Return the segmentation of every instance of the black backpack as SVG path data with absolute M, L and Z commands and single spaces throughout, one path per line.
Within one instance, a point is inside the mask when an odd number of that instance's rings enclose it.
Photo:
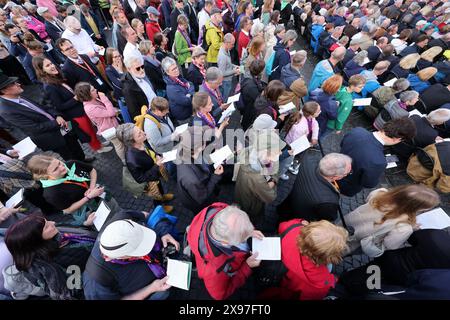
M 201 47 L 207 52 L 209 48 L 210 45 L 207 44 L 206 37 L 206 25 L 203 25 L 202 30 L 202 40 Z
M 279 287 L 282 280 L 286 274 L 288 270 L 284 264 L 281 260 L 275 261 L 263 260 L 258 268 L 255 268 L 254 274 L 257 284 L 262 288 Z M 293 229 L 302 225 L 303 224 L 298 223 L 292 225 L 285 230 L 280 236 L 280 241 Z

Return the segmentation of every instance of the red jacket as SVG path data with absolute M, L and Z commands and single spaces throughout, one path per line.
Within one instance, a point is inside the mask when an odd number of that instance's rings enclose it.
M 154 40 L 153 39 L 155 34 L 159 32 L 162 32 L 161 28 L 158 22 L 157 21 L 153 21 L 147 20 L 145 24 L 145 27 L 146 33 L 148 37 L 152 42 L 153 44 Z
M 194 218 L 189 228 L 187 239 L 190 247 L 195 257 L 199 278 L 203 279 L 208 292 L 215 300 L 222 300 L 227 298 L 235 292 L 235 290 L 243 286 L 252 272 L 246 261 L 250 254 L 246 252 L 234 251 L 232 257 L 213 249 L 210 244 L 206 235 L 206 226 L 217 213 L 229 205 L 228 204 L 217 202 L 204 209 L 198 214 Z M 203 234 L 204 241 L 201 240 L 200 234 Z M 229 267 L 230 268 L 227 272 L 223 271 Z M 201 253 L 199 247 L 204 248 Z M 236 274 L 229 275 L 234 272 Z
M 300 254 L 296 244 L 296 239 L 301 231 L 302 226 L 294 228 L 287 233 L 282 240 L 281 247 L 282 261 L 288 270 L 281 284 L 281 288 L 270 288 L 260 297 L 265 298 L 289 299 L 312 300 L 321 300 L 326 296 L 330 288 L 334 287 L 337 281 L 334 275 L 329 272 L 326 265 L 318 266 L 313 263 L 309 258 Z M 279 234 L 283 233 L 290 225 L 301 223 L 303 219 L 295 219 L 281 223 L 278 230 Z
M 242 56 L 242 52 L 245 47 L 246 49 L 251 39 L 250 38 L 250 33 L 248 36 L 243 33 L 245 32 L 241 31 L 240 31 L 238 39 L 238 55 L 239 61 L 241 60 Z

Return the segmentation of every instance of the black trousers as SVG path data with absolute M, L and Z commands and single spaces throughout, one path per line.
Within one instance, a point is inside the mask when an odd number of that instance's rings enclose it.
M 68 160 L 75 160 L 84 161 L 85 159 L 85 155 L 77 139 L 77 136 L 73 133 L 69 133 L 64 136 L 65 142 L 66 140 L 66 145 L 61 147 L 55 148 L 51 151 L 53 151 L 61 155 L 62 158 L 67 161 Z

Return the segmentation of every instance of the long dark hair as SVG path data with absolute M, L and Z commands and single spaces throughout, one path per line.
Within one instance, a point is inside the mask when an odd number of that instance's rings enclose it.
M 49 59 L 44 56 L 40 54 L 40 56 L 33 57 L 32 62 L 33 67 L 39 80 L 40 80 L 44 83 L 58 85 L 60 85 L 66 81 L 63 76 L 61 70 L 56 66 L 58 73 L 57 75 L 51 75 L 47 73 L 43 70 L 43 64 L 45 59 Z
M 52 239 L 48 240 L 44 240 L 42 234 L 45 224 L 45 218 L 38 214 L 33 214 L 20 220 L 8 228 L 5 237 L 5 243 L 12 256 L 17 269 L 20 271 L 27 271 L 31 266 L 34 260 L 38 258 L 45 261 L 50 261 L 57 251 L 59 247 L 57 242 Z

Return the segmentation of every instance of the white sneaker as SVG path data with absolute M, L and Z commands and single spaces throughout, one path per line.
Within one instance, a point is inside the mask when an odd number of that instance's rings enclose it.
M 288 168 L 289 172 L 291 172 L 293 175 L 297 175 L 299 171 L 300 164 L 296 165 L 293 165 Z
M 289 180 L 289 176 L 286 174 L 284 174 L 280 176 L 280 179 L 285 180 Z
M 102 153 L 109 152 L 114 148 L 110 146 L 105 146 L 103 147 L 95 152 L 97 152 L 98 153 Z

